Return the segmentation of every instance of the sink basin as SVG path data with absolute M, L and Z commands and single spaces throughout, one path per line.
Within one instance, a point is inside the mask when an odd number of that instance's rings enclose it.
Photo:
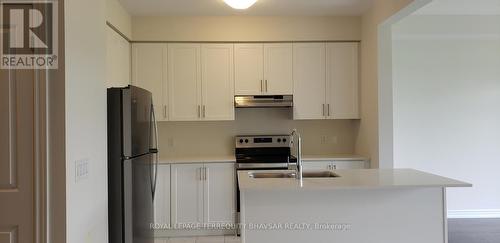
M 303 172 L 303 178 L 331 178 L 340 177 L 339 175 L 331 171 L 309 171 L 307 172 Z
M 297 173 L 293 172 L 249 172 L 249 177 L 257 179 L 258 178 L 295 178 Z M 303 172 L 303 178 L 333 178 L 340 177 L 339 175 L 331 171 L 306 171 L 308 172 Z
M 295 172 L 249 172 L 249 177 L 252 178 L 295 178 L 296 176 Z

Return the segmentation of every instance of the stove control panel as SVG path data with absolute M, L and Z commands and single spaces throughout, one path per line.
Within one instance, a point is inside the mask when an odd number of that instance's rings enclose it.
M 290 135 L 269 135 L 265 136 L 236 136 L 236 147 L 239 148 L 265 147 L 290 147 L 291 145 L 290 141 L 291 139 Z

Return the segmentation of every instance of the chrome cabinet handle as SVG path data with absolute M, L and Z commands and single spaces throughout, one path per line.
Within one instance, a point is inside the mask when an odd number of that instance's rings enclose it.
M 263 87 L 264 83 L 263 85 L 263 80 L 260 80 L 261 84 L 260 91 L 263 92 Z
M 327 105 L 328 116 L 330 116 L 330 104 Z
M 268 92 L 268 80 L 265 80 L 265 91 Z
M 202 109 L 203 111 L 203 116 L 205 119 L 206 115 L 206 107 L 204 104 Z
M 204 180 L 206 181 L 208 178 L 208 170 L 205 166 L 204 168 Z
M 197 106 L 198 118 L 202 117 L 201 116 L 201 109 L 200 105 Z

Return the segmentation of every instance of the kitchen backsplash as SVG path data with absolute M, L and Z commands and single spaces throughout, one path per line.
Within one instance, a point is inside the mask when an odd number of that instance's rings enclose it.
M 303 154 L 312 155 L 324 155 L 338 153 L 353 153 L 355 140 L 357 132 L 357 121 L 349 120 L 292 120 L 292 111 L 287 108 L 273 109 L 237 109 L 235 115 L 235 121 L 207 121 L 185 122 L 159 122 L 158 126 L 159 132 L 159 140 L 160 158 L 187 156 L 203 156 L 234 155 L 234 135 L 288 134 L 295 127 L 302 134 L 303 146 Z

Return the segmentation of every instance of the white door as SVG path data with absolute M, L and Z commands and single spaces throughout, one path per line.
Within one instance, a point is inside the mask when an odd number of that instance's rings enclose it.
M 199 120 L 201 117 L 201 99 L 200 101 L 201 92 L 200 48 L 200 44 L 168 44 L 168 82 L 169 116 L 169 120 L 174 121 L 186 121 Z
M 235 44 L 234 48 L 235 88 L 235 94 L 240 95 L 258 95 L 262 93 L 264 88 L 263 73 L 263 44 Z
M 266 94 L 279 95 L 289 95 L 293 94 L 293 79 L 292 77 L 293 73 L 292 69 L 293 65 L 293 49 L 291 43 L 279 43 L 275 44 L 264 44 L 264 91 Z
M 359 113 L 359 99 L 358 95 L 359 91 L 359 65 L 358 60 L 359 58 L 358 43 L 327 43 L 327 102 L 329 110 L 327 114 L 330 119 L 356 119 L 360 118 Z
M 161 224 L 171 224 L 170 210 L 171 200 L 170 194 L 171 196 L 170 187 L 171 189 L 170 175 L 171 171 L 170 169 L 170 165 L 166 164 L 160 164 L 158 167 L 156 188 L 154 202 L 154 222 Z
M 295 43 L 293 46 L 293 66 L 294 88 L 294 119 L 325 119 L 326 104 L 325 99 L 326 94 L 325 90 L 326 84 L 326 69 L 325 71 L 326 62 L 325 53 L 326 43 Z
M 201 48 L 202 86 L 202 116 L 204 120 L 234 120 L 234 81 L 233 48 L 233 44 L 203 44 Z
M 151 43 L 137 43 L 132 45 L 132 85 L 134 85 L 145 89 L 151 92 L 153 97 L 153 102 L 156 113 L 156 118 L 160 121 L 168 119 L 166 100 L 167 88 L 166 81 L 166 59 L 167 49 L 165 44 Z
M 215 163 L 213 164 L 205 164 L 206 176 L 204 194 L 204 199 L 205 203 L 204 208 L 204 222 L 209 223 L 235 223 L 236 201 L 235 203 L 236 194 L 235 177 L 236 179 L 234 163 Z
M 107 67 L 106 71 L 107 73 L 106 79 L 107 87 L 123 87 L 129 85 L 131 80 L 130 76 L 131 72 L 131 60 L 130 56 L 131 52 L 130 43 L 115 31 L 109 27 L 107 27 L 107 55 L 106 59 Z
M 304 162 L 303 160 L 303 167 L 304 171 L 321 171 L 330 170 L 331 168 L 331 161 L 308 161 Z
M 171 166 L 171 174 L 172 178 L 171 183 L 171 214 L 173 224 L 184 223 L 203 223 L 203 191 L 204 183 L 202 174 L 203 164 L 176 164 Z

